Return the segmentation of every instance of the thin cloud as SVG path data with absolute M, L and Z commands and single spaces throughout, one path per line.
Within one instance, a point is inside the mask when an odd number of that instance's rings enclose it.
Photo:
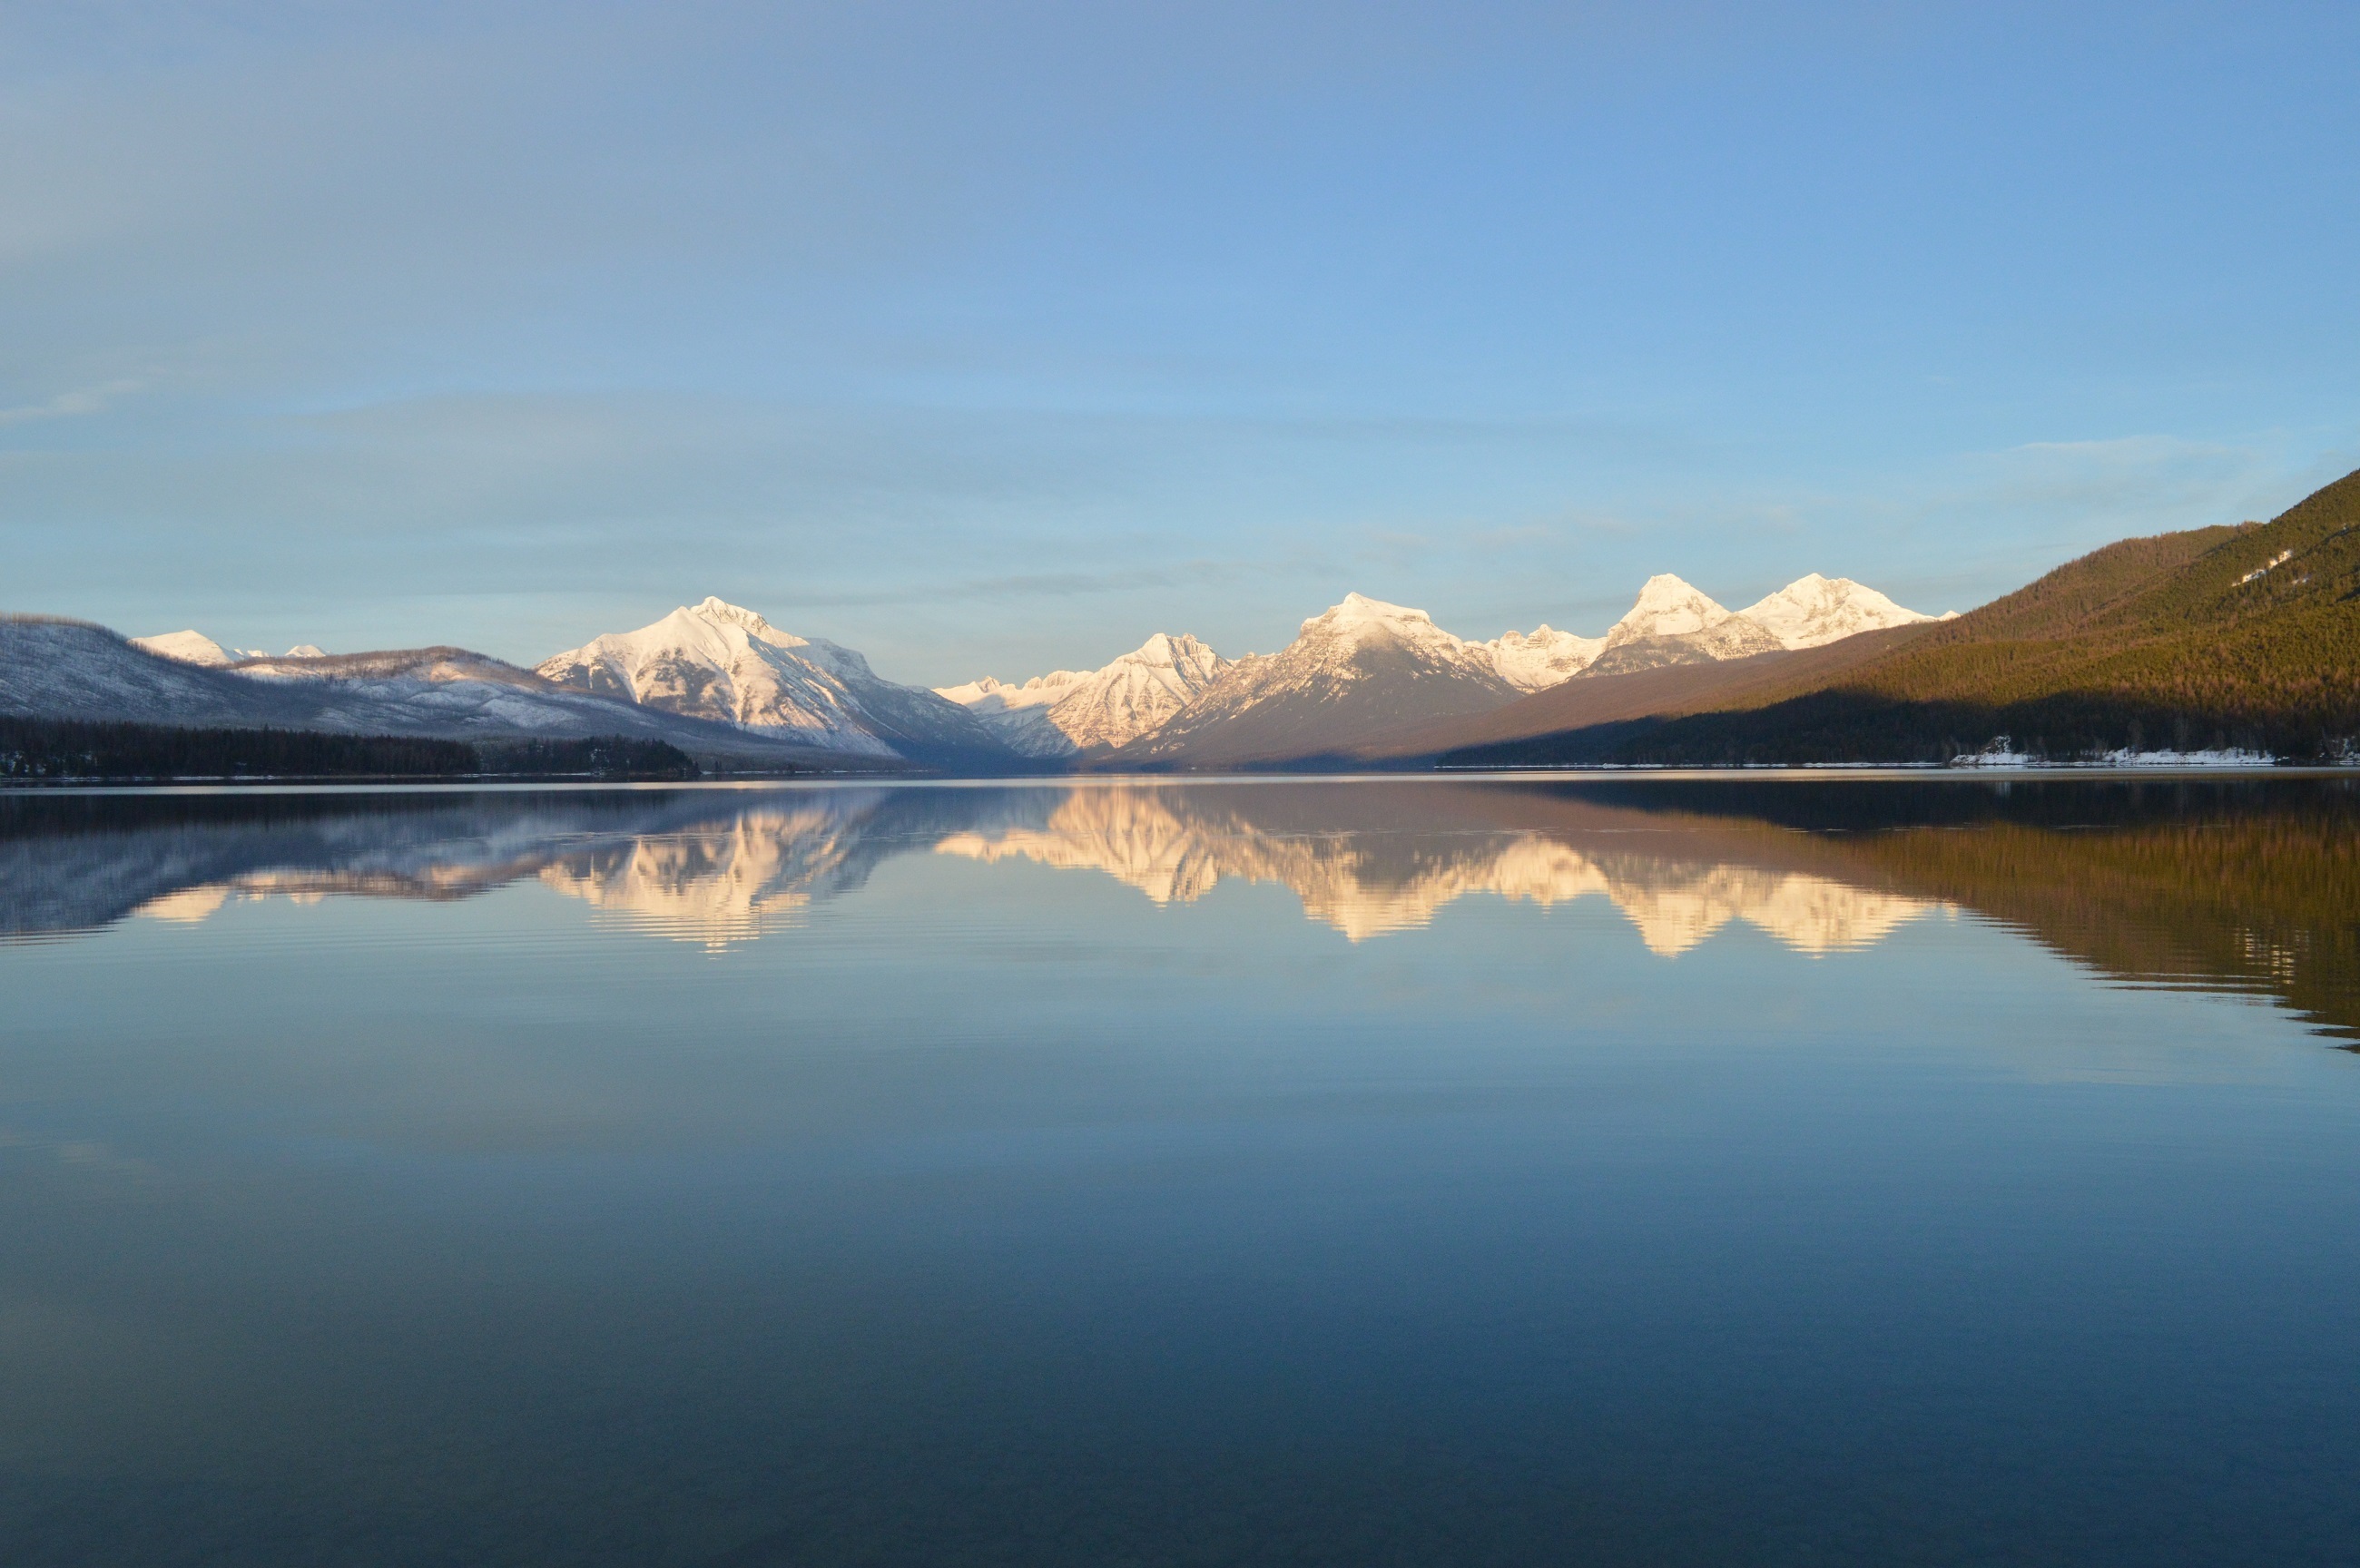
M 47 419 L 88 416 L 104 412 L 115 399 L 138 390 L 143 384 L 136 380 L 119 380 L 93 387 L 76 389 L 56 395 L 43 402 L 0 409 L 0 427 Z
M 796 608 L 834 608 L 954 603 L 1016 597 L 1072 597 L 1101 593 L 1235 583 L 1259 570 L 1250 562 L 1199 561 L 1168 566 L 1095 572 L 1051 572 L 1003 575 L 909 588 L 786 595 L 779 602 Z

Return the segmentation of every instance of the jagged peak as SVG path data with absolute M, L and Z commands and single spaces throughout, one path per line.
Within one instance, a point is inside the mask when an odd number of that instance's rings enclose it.
M 1710 628 L 1730 618 L 1731 611 L 1676 574 L 1659 573 L 1647 578 L 1631 609 L 1608 630 L 1608 642 L 1616 645 L 1641 637 L 1688 634 Z
M 1353 592 L 1318 615 L 1306 619 L 1301 628 L 1306 634 L 1323 625 L 1337 626 L 1393 623 L 1404 623 L 1431 626 L 1433 623 L 1427 612 L 1379 600 Z
M 1228 663 L 1210 645 L 1190 634 L 1170 634 L 1159 632 L 1152 636 L 1137 648 L 1115 662 L 1142 664 L 1154 668 L 1178 668 L 1182 666 L 1222 666 Z
M 1634 603 L 1634 610 L 1661 605 L 1678 604 L 1699 599 L 1709 603 L 1716 603 L 1693 585 L 1675 573 L 1658 573 L 1650 576 L 1643 585 Z
M 1092 670 L 1058 670 L 1018 682 L 985 676 L 954 686 L 934 688 L 937 694 L 968 706 L 986 697 L 1001 696 L 1012 705 L 1025 705 L 1062 695 L 1075 689 L 1134 668 L 1175 670 L 1225 667 L 1229 663 L 1207 644 L 1192 634 L 1152 634 L 1139 647 L 1117 656 L 1104 666 Z
M 759 613 L 729 603 L 713 595 L 709 595 L 694 606 L 682 606 L 682 612 L 708 619 L 729 622 L 757 632 L 773 629 L 769 622 Z

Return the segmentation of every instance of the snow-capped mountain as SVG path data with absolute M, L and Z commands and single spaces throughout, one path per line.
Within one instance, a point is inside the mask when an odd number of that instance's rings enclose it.
M 1648 638 L 1693 635 L 1726 621 L 1732 613 L 1675 574 L 1660 573 L 1650 577 L 1641 589 L 1631 609 L 1609 629 L 1603 640 L 1609 648 Z
M 205 668 L 224 668 L 243 657 L 191 628 L 180 631 L 129 639 L 133 645 L 158 656 Z
M 1120 746 L 1160 727 L 1208 687 L 1232 664 L 1194 636 L 1160 634 L 1096 671 L 1055 671 L 1013 685 L 987 677 L 958 686 L 935 689 L 937 694 L 967 709 L 1013 748 L 1029 756 L 1048 757 Z
M 1663 573 L 1649 579 L 1633 609 L 1607 633 L 1603 650 L 1583 673 L 1605 675 L 1670 665 L 1750 657 L 1761 653 L 1819 647 L 1863 632 L 1928 621 L 1935 618 L 1899 605 L 1885 595 L 1849 579 L 1829 579 L 1812 572 L 1740 612 L 1730 611 L 1677 577 Z
M 455 648 L 332 657 L 307 644 L 281 655 L 231 648 L 191 629 L 126 642 L 97 628 L 35 634 L 22 627 L 73 624 L 18 620 L 12 646 L 30 662 L 0 673 L 0 711 L 192 724 L 260 724 L 394 734 L 635 735 L 686 724 L 679 741 L 714 754 L 716 734 L 887 766 L 904 760 L 972 772 L 1020 770 L 1069 760 L 1144 766 L 1220 767 L 1323 757 L 1375 756 L 1433 721 L 1470 717 L 1580 679 L 1819 648 L 1863 633 L 1932 620 L 1856 582 L 1810 574 L 1735 613 L 1673 574 L 1650 577 L 1625 615 L 1597 637 L 1542 626 L 1476 643 L 1441 629 L 1426 613 L 1354 593 L 1303 625 L 1281 652 L 1228 661 L 1196 637 L 1160 634 L 1097 670 L 1057 670 L 1017 684 L 987 678 L 931 691 L 884 680 L 853 649 L 780 630 L 756 612 L 711 597 L 632 632 L 602 635 L 528 671 Z M 63 648 L 86 632 L 104 644 Z
M 1346 748 L 1371 734 L 1418 721 L 1501 706 L 1522 692 L 1500 673 L 1491 647 L 1459 638 L 1437 626 L 1426 613 L 1350 593 L 1339 604 L 1303 623 L 1296 639 L 1278 654 L 1240 658 L 1162 727 L 1122 749 L 1123 757 L 1146 762 L 1225 763 L 1305 757 Z
M 1740 658 L 1778 649 L 1780 642 L 1765 628 L 1733 613 L 1674 574 L 1658 574 L 1647 580 L 1632 609 L 1607 632 L 1602 650 L 1584 673 L 1604 675 L 1675 664 Z
M 1939 619 L 1899 605 L 1884 594 L 1849 579 L 1829 579 L 1812 572 L 1737 613 L 1773 635 L 1785 648 L 1814 648 L 1863 632 Z
M 1010 757 L 1010 748 L 962 706 L 924 689 L 901 685 L 877 676 L 860 654 L 838 645 L 782 631 L 752 611 L 710 597 L 633 632 L 602 635 L 583 647 L 552 656 L 537 667 L 539 675 L 558 684 L 854 756 L 929 761 Z
M 1532 633 L 1510 632 L 1481 646 L 1490 650 L 1498 674 L 1523 691 L 1535 691 L 1553 686 L 1588 669 L 1604 649 L 1606 639 L 1555 630 L 1544 623 Z
M 230 648 L 191 628 L 176 632 L 129 639 L 133 645 L 165 658 L 208 668 L 224 668 L 246 659 L 271 658 L 267 650 Z M 290 659 L 327 657 L 322 649 L 311 644 L 298 644 L 282 656 Z
M 264 658 L 217 668 L 158 654 L 102 626 L 55 618 L 0 615 L 0 713 L 33 717 L 199 726 L 266 727 L 466 739 L 526 735 L 557 738 L 618 736 L 665 740 L 694 755 L 755 761 L 825 762 L 822 754 L 771 744 L 740 731 L 553 685 L 530 672 L 480 654 L 448 647 L 352 655 Z

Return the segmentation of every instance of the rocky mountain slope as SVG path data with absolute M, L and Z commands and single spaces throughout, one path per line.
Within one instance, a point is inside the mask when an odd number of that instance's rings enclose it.
M 1112 754 L 1120 765 L 1208 767 L 1305 758 L 1344 750 L 1368 733 L 1411 722 L 1502 706 L 1521 695 L 1518 688 L 1500 674 L 1491 648 L 1459 638 L 1437 626 L 1426 613 L 1355 594 L 1304 623 L 1295 640 L 1277 654 L 1240 658 L 1162 727 Z
M 633 632 L 608 634 L 541 662 L 536 672 L 555 684 L 652 709 L 735 726 L 774 739 L 850 756 L 961 766 L 1012 762 L 1019 755 L 965 708 L 931 691 L 890 681 L 875 674 L 862 655 L 838 645 L 782 631 L 754 612 L 711 596 Z
M 1511 632 L 1480 646 L 1490 651 L 1496 672 L 1516 689 L 1528 692 L 1545 690 L 1590 669 L 1605 647 L 1605 637 L 1589 637 L 1553 629 L 1545 623 L 1531 633 Z
M 1829 579 L 1813 572 L 1739 612 L 1732 612 L 1675 575 L 1662 574 L 1648 579 L 1632 610 L 1608 632 L 1600 654 L 1583 672 L 1594 676 L 1619 674 L 1669 665 L 1710 662 L 1819 646 L 1864 632 L 1924 622 L 1936 618 L 1898 605 L 1885 595 L 1849 579 Z
M 1196 637 L 1158 633 L 1131 652 L 1094 671 L 1055 671 L 1014 686 L 988 677 L 960 686 L 936 689 L 936 694 L 965 707 L 1014 749 L 1031 757 L 1052 757 L 1120 747 L 1158 728 L 1188 705 L 1231 665 Z
M 1674 575 L 1652 577 L 1629 612 L 1601 637 L 1583 637 L 1546 627 L 1478 643 L 1459 638 L 1436 626 L 1426 613 L 1355 595 L 1304 624 L 1296 641 L 1278 654 L 1240 659 L 1157 728 L 1117 749 L 1105 759 L 1113 766 L 1195 768 L 1403 757 L 1426 750 L 1431 735 L 1458 735 L 1446 744 L 1466 744 L 1488 716 L 1622 675 L 1672 666 L 1721 665 L 1842 642 L 1866 629 L 1915 625 L 1930 619 L 1855 583 L 1812 575 L 1758 603 L 1761 617 L 1732 613 Z
M 1754 655 L 1732 659 L 1670 663 L 1568 681 L 1504 707 L 1371 735 L 1355 755 L 1371 763 L 1397 763 L 1450 754 L 1453 761 L 1465 761 L 1467 747 L 1508 746 L 1580 731 L 1740 705 L 1761 693 L 1791 691 L 1799 684 L 1831 679 L 1872 660 L 1928 629 L 1914 625 L 1859 634 L 1815 647 Z

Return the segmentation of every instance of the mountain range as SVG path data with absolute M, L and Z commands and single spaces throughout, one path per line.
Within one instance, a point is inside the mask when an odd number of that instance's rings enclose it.
M 928 690 L 885 680 L 854 649 L 781 630 L 755 612 L 712 596 L 633 631 L 603 634 L 526 670 L 451 647 L 333 656 L 307 644 L 282 655 L 230 648 L 192 629 L 127 640 L 93 626 L 17 617 L 0 637 L 0 712 L 28 716 L 189 725 L 254 724 L 414 735 L 616 734 L 662 739 L 727 767 L 836 765 L 984 772 L 1056 767 L 1227 768 L 1351 753 L 1385 735 L 1494 709 L 1599 672 L 1720 662 L 1928 620 L 1859 583 L 1810 575 L 1742 612 L 1731 612 L 1675 576 L 1650 578 L 1629 612 L 1599 637 L 1540 628 L 1478 642 L 1444 631 L 1425 612 L 1354 594 L 1306 621 L 1278 653 L 1226 659 L 1196 637 L 1159 633 L 1102 668 Z
M 1854 581 L 1810 574 L 1735 612 L 1670 574 L 1649 578 L 1628 612 L 1596 637 L 1541 626 L 1479 641 L 1453 635 L 1420 610 L 1353 593 L 1303 624 L 1284 648 L 1227 658 L 1196 637 L 1160 632 L 1100 668 L 925 689 L 880 677 L 858 651 L 775 627 L 760 615 L 715 597 L 550 657 L 530 670 L 453 647 L 332 656 L 306 645 L 279 656 L 230 648 L 191 629 L 133 641 L 85 624 L 27 615 L 0 619 L 0 716 L 166 725 L 258 726 L 463 739 L 501 735 L 658 739 L 721 771 L 937 771 L 980 774 L 1053 770 L 1943 760 L 2004 734 L 2035 756 L 2235 746 L 2287 756 L 2351 757 L 2360 746 L 2360 474 L 2324 488 L 2274 521 L 2121 541 L 1964 616 L 1929 617 Z

